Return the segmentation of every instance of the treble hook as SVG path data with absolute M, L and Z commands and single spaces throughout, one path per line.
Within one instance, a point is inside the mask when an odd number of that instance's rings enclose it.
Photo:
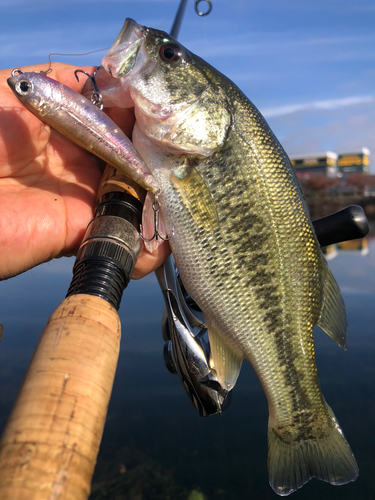
M 79 69 L 75 70 L 74 74 L 78 82 L 80 80 L 79 79 L 77 75 L 78 72 L 85 74 L 90 80 L 92 86 L 92 90 L 91 101 L 94 105 L 98 106 L 101 111 L 104 107 L 103 103 L 102 96 L 98 87 L 96 83 L 95 76 L 96 72 L 98 68 L 94 71 L 94 74 L 92 75 L 89 74 L 83 70 Z
M 205 16 L 209 14 L 211 12 L 212 8 L 212 4 L 210 0 L 196 0 L 195 3 L 195 9 L 196 13 L 200 16 Z M 200 11 L 198 6 L 200 2 L 204 2 L 208 4 L 208 10 L 205 12 Z
M 148 239 L 143 236 L 142 228 L 142 224 L 140 224 L 140 228 L 139 233 L 140 233 L 140 237 L 143 241 L 148 242 L 152 241 L 153 239 L 158 240 L 159 238 L 164 241 L 168 241 L 172 239 L 174 235 L 174 228 L 172 228 L 172 232 L 171 236 L 166 236 L 165 238 L 160 234 L 159 229 L 159 213 L 161 206 L 157 198 L 157 195 L 155 195 L 155 200 L 152 205 L 152 206 L 154 213 L 154 235 L 150 238 Z

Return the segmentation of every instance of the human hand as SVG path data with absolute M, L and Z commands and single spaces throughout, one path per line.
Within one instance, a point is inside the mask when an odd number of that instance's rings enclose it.
M 55 258 L 74 255 L 78 249 L 84 235 L 88 223 L 92 219 L 96 196 L 105 163 L 83 150 L 34 116 L 15 97 L 6 82 L 12 70 L 0 70 L 0 275 L 0 279 L 5 279 L 21 273 L 32 267 Z M 163 244 L 152 255 L 143 250 L 137 262 L 133 275 L 135 279 L 141 278 L 158 267 L 169 254 L 169 244 Z M 84 83 L 84 78 L 78 83 L 73 75 L 76 67 L 59 63 L 53 63 L 51 77 L 80 92 Z M 111 118 L 130 136 L 134 121 L 132 110 L 112 108 L 110 112 Z M 39 71 L 47 69 L 47 64 L 22 68 L 23 71 Z M 93 73 L 94 67 L 85 67 L 86 72 Z

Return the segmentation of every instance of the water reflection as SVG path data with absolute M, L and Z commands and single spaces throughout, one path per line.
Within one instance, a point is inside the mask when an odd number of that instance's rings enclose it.
M 164 499 L 219 500 L 259 498 L 266 499 L 278 498 L 268 486 L 266 437 L 268 412 L 264 393 L 249 364 L 245 362 L 229 408 L 222 417 L 200 418 L 186 396 L 177 377 L 170 374 L 164 366 L 162 355 L 163 342 L 160 331 L 160 322 L 163 300 L 153 276 L 139 282 L 133 282 L 125 292 L 120 311 L 123 332 L 119 363 L 106 426 L 94 479 L 91 500 L 105 499 L 152 500 Z M 332 407 L 356 456 L 361 474 L 355 483 L 339 487 L 313 480 L 292 496 L 296 499 L 325 498 L 345 500 L 373 498 L 374 489 L 372 476 L 375 465 L 375 433 L 373 423 L 375 411 L 374 385 L 375 381 L 374 359 L 375 355 L 374 329 L 375 319 L 375 239 L 367 239 L 367 254 L 360 250 L 336 248 L 336 257 L 328 263 L 341 288 L 347 308 L 349 327 L 348 350 L 344 352 L 318 328 L 316 332 L 317 364 L 323 391 L 328 402 Z M 1 303 L 1 321 L 6 328 L 0 346 L 0 426 L 4 424 L 39 336 L 49 316 L 64 297 L 71 278 L 72 258 L 44 265 L 9 281 L 0 283 Z
M 348 241 L 332 245 L 327 246 L 323 251 L 328 261 L 331 260 L 337 256 L 339 252 L 352 252 L 359 253 L 363 256 L 368 255 L 369 251 L 369 238 L 364 238 L 359 240 Z

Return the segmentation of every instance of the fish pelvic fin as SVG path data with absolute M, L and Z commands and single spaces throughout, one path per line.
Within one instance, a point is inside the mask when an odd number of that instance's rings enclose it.
M 212 358 L 210 362 L 211 368 L 216 372 L 216 376 L 220 384 L 225 390 L 229 391 L 234 387 L 239 375 L 243 359 L 243 355 L 232 347 L 218 330 L 206 318 Z
M 336 281 L 328 267 L 328 266 L 324 261 L 325 267 L 325 272 L 323 278 L 323 300 L 319 318 L 316 324 L 342 348 L 346 351 L 347 325 L 347 320 L 344 302 L 338 285 Z
M 270 485 L 279 496 L 287 496 L 300 488 L 313 477 L 334 485 L 342 485 L 356 480 L 358 476 L 358 467 L 354 456 L 331 409 L 327 407 L 330 414 L 330 422 L 325 429 L 317 425 L 315 435 L 307 439 L 281 439 L 280 434 L 280 429 L 276 429 L 269 421 L 268 430 L 268 468 Z

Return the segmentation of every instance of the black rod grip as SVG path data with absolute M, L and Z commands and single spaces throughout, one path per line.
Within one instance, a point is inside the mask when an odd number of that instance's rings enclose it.
M 142 243 L 139 236 L 139 226 L 142 209 L 142 204 L 128 192 L 115 192 L 106 194 L 99 199 L 94 218 L 88 225 L 85 236 L 78 251 L 73 270 L 73 277 L 67 295 L 85 294 L 97 296 L 107 301 L 118 310 L 120 305 L 123 291 L 128 285 L 136 262 L 142 248 Z
M 341 242 L 365 237 L 369 231 L 369 227 L 367 219 L 362 207 L 355 205 L 351 205 L 339 211 L 319 219 L 312 221 L 320 246 L 322 247 Z

